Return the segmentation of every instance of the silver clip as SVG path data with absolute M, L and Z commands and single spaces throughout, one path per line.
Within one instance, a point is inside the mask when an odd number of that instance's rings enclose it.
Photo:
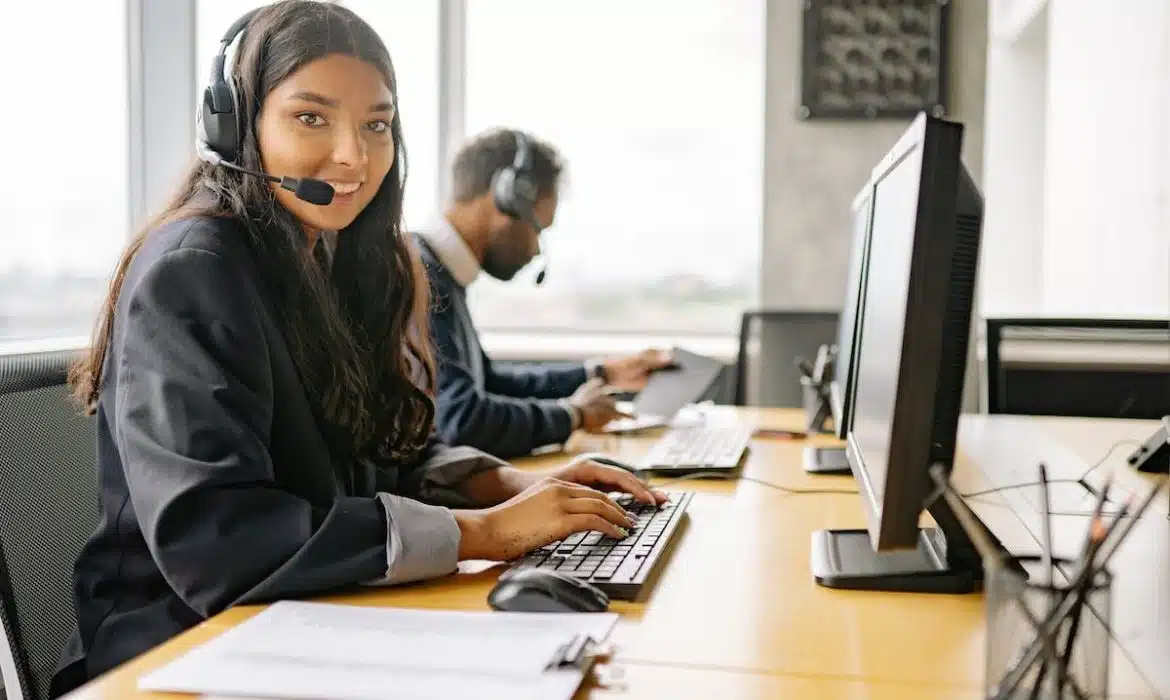
M 598 642 L 585 633 L 573 637 L 570 641 L 560 648 L 545 670 L 570 666 L 584 669 L 598 658 L 607 658 L 612 656 L 614 650 L 612 644 Z

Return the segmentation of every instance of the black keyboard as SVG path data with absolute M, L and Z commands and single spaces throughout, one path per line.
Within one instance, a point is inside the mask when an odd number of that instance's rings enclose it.
M 534 567 L 551 569 L 574 576 L 601 589 L 613 600 L 637 600 L 646 582 L 655 571 L 674 541 L 684 514 L 693 496 L 693 492 L 670 492 L 668 502 L 658 507 L 639 503 L 626 493 L 614 498 L 616 502 L 639 519 L 638 525 L 630 529 L 630 536 L 619 541 L 596 531 L 581 532 L 533 551 L 517 562 L 514 567 Z

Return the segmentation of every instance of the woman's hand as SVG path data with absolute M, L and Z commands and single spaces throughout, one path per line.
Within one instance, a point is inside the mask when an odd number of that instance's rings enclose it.
M 579 456 L 563 466 L 537 471 L 522 470 L 512 467 L 502 467 L 480 477 L 485 481 L 491 479 L 493 499 L 483 498 L 482 502 L 495 504 L 517 495 L 542 479 L 549 478 L 595 488 L 602 491 L 618 491 L 631 494 L 640 502 L 657 505 L 667 501 L 668 497 L 660 491 L 648 487 L 629 471 L 593 461 L 587 453 Z
M 588 454 L 576 457 L 566 465 L 541 472 L 541 475 L 606 491 L 618 491 L 631 494 L 637 501 L 655 506 L 664 503 L 669 499 L 664 492 L 649 487 L 630 472 L 624 469 L 593 461 Z
M 505 561 L 515 559 L 532 550 L 581 531 L 596 530 L 616 539 L 624 539 L 635 522 L 629 514 L 600 491 L 546 476 L 504 503 L 479 511 L 453 511 L 461 532 L 459 560 L 474 559 Z

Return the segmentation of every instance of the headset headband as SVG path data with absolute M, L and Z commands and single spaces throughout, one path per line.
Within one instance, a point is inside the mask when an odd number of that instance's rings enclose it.
M 226 54 L 227 50 L 236 38 L 245 32 L 253 17 L 263 8 L 261 7 L 252 10 L 236 20 L 226 31 L 220 41 L 220 46 L 216 56 L 213 60 L 213 65 L 211 77 L 211 82 L 227 81 L 226 64 Z
M 514 158 L 512 167 L 519 172 L 527 172 L 530 168 L 531 155 L 528 140 L 524 133 L 518 129 L 513 131 L 516 144 L 516 152 Z
M 196 150 L 200 157 L 212 163 L 233 162 L 238 155 L 242 125 L 239 120 L 241 113 L 233 80 L 229 74 L 226 57 L 227 50 L 236 39 L 244 34 L 253 17 L 263 8 L 255 8 L 236 20 L 227 30 L 220 41 L 220 47 L 213 59 L 209 80 L 197 116 L 197 133 Z

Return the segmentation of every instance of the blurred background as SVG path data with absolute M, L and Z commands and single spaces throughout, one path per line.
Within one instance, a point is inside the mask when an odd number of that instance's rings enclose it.
M 527 129 L 561 149 L 569 167 L 556 226 L 544 235 L 549 258 L 548 282 L 537 290 L 527 270 L 512 284 L 477 281 L 471 299 L 489 351 L 522 358 L 601 352 L 657 342 L 731 355 L 744 309 L 840 310 L 845 286 L 851 198 L 912 118 L 893 109 L 901 89 L 908 105 L 933 89 L 939 112 L 966 124 L 964 158 L 987 198 L 979 304 L 983 314 L 1170 317 L 1170 4 L 1163 0 L 818 0 L 343 0 L 382 33 L 396 63 L 408 157 L 406 224 L 419 227 L 444 203 L 446 163 L 463 139 L 495 125 Z M 22 22 L 51 30 L 8 33 L 0 51 L 8 70 L 0 142 L 9 164 L 0 176 L 0 341 L 86 336 L 118 255 L 131 233 L 165 201 L 192 153 L 193 114 L 221 34 L 240 14 L 262 3 L 248 0 L 53 0 L 20 7 Z M 940 7 L 946 8 L 942 26 L 926 26 Z

